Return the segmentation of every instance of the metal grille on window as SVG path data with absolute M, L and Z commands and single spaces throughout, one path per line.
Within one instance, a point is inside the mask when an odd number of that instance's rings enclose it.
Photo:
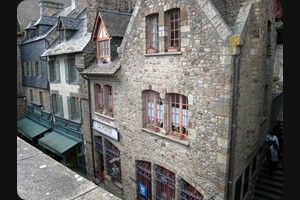
M 203 200 L 204 196 L 192 186 L 184 180 L 182 178 L 180 182 L 181 184 L 180 199 L 183 200 Z
M 143 161 L 137 161 L 137 166 L 138 192 L 138 200 L 150 200 L 152 199 L 152 195 L 151 178 L 151 163 Z
M 119 149 L 109 141 L 105 139 L 106 160 L 107 172 L 108 175 L 110 175 L 112 181 L 117 181 L 121 183 L 122 182 L 121 173 L 121 168 L 120 153 Z
M 103 150 L 102 137 L 94 137 L 97 139 L 95 141 L 96 149 L 99 153 L 103 153 Z
M 156 199 L 159 200 L 175 200 L 175 174 L 172 172 L 160 166 L 156 165 L 155 172 L 156 170 Z

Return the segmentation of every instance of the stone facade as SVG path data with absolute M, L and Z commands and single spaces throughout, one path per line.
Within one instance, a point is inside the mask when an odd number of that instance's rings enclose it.
M 271 96 L 272 74 L 275 48 L 272 44 L 276 41 L 274 25 L 272 3 L 268 0 L 256 1 L 239 1 L 239 8 L 234 1 L 227 1 L 227 5 L 219 1 L 191 0 L 164 0 L 158 1 L 148 0 L 146 1 L 136 1 L 135 8 L 125 36 L 119 51 L 121 59 L 121 70 L 119 79 L 96 76 L 91 76 L 89 84 L 91 109 L 91 117 L 117 128 L 120 135 L 120 141 L 114 140 L 94 130 L 91 135 L 100 135 L 115 145 L 120 151 L 122 178 L 122 186 L 114 185 L 107 176 L 105 182 L 106 189 L 125 199 L 137 199 L 137 161 L 146 161 L 151 163 L 152 185 L 152 198 L 155 198 L 155 166 L 159 165 L 175 173 L 176 199 L 180 196 L 180 179 L 184 180 L 204 195 L 204 199 L 233 199 L 235 192 L 242 197 L 245 189 L 246 198 L 250 199 L 254 180 L 263 156 L 262 151 L 265 136 L 269 130 L 269 117 L 271 102 Z M 147 90 L 152 90 L 159 93 L 167 113 L 170 94 L 175 93 L 188 97 L 189 107 L 188 111 L 189 123 L 189 132 L 188 139 L 179 140 L 169 135 L 168 125 L 163 126 L 164 131 L 154 132 L 144 127 L 145 119 L 145 101 L 143 92 Z M 175 8 L 180 8 L 181 32 L 181 53 L 165 53 L 166 37 L 165 33 L 166 22 L 164 18 L 166 11 Z M 95 83 L 112 85 L 114 100 L 114 118 L 108 118 L 94 112 L 94 103 L 93 88 Z M 154 12 L 159 14 L 159 25 L 160 53 L 148 55 L 146 51 L 146 17 Z M 93 163 L 88 166 L 95 166 L 94 173 L 99 171 L 99 158 L 94 146 L 86 149 L 89 158 L 95 157 Z M 241 189 L 248 179 L 249 187 L 244 189 L 239 193 L 235 191 L 236 183 L 241 176 Z M 93 144 L 93 137 L 88 134 L 87 138 L 88 144 Z M 225 19 L 222 15 L 230 12 L 229 18 Z M 222 14 L 220 10 L 226 7 L 226 11 Z M 166 113 L 164 117 L 166 124 L 168 117 Z

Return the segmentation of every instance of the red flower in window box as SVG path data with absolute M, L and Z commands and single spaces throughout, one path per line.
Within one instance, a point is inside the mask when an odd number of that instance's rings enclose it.
M 176 52 L 180 51 L 180 47 L 168 47 L 168 52 Z
M 148 124 L 147 127 L 148 128 L 156 132 L 157 132 L 161 129 L 160 128 L 151 124 Z
M 147 53 L 158 53 L 160 51 L 158 49 L 150 48 L 148 50 L 147 48 Z

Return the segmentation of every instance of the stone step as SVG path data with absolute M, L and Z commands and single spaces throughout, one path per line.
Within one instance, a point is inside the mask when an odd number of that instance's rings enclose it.
M 275 194 L 267 191 L 261 190 L 255 190 L 254 195 L 255 198 L 267 198 L 269 200 L 279 200 L 282 195 L 283 194 Z

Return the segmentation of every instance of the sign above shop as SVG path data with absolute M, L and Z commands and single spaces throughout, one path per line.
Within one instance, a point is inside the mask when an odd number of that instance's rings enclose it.
M 98 121 L 94 120 L 93 121 L 93 129 L 109 137 L 118 141 L 119 141 L 119 133 L 117 129 L 117 128 L 103 122 Z

